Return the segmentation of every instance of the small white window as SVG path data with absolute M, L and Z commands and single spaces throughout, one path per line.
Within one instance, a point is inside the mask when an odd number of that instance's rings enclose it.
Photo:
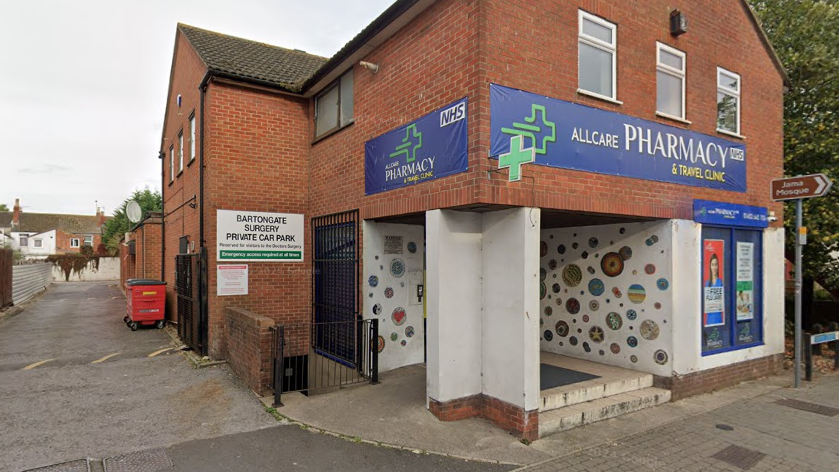
M 717 130 L 721 132 L 740 135 L 740 109 L 741 79 L 740 75 L 718 67 L 717 72 Z
M 685 93 L 686 71 L 686 57 L 685 53 L 661 43 L 657 43 L 657 110 L 660 114 L 685 120 Z
M 71 238 L 70 241 L 70 246 L 73 248 L 78 248 L 80 245 L 80 240 L 77 238 Z
M 182 130 L 178 136 L 179 148 L 178 152 L 179 162 L 179 172 L 183 171 L 184 157 L 184 138 Z
M 353 102 L 353 71 L 351 70 L 330 85 L 328 89 L 321 93 L 315 100 L 315 136 L 318 137 L 334 130 L 338 129 L 351 123 L 354 117 Z
M 92 247 L 93 245 L 93 236 L 91 235 L 86 235 L 84 239 L 84 245 Z
M 603 19 L 579 10 L 579 70 L 579 90 L 613 101 L 617 100 L 616 85 L 616 66 L 617 26 Z
M 190 135 L 189 139 L 190 147 L 190 162 L 195 159 L 196 155 L 196 145 L 195 141 L 196 137 L 196 131 L 195 116 L 194 114 L 190 116 L 189 123 Z
M 34 239 L 33 242 L 35 248 L 41 248 L 42 246 L 42 240 L 40 239 Z
M 28 245 L 28 237 L 26 236 L 21 236 L 20 239 L 20 246 L 23 247 L 27 247 Z
M 170 182 L 174 182 L 174 146 L 171 146 L 169 152 L 170 156 L 169 168 L 170 178 Z

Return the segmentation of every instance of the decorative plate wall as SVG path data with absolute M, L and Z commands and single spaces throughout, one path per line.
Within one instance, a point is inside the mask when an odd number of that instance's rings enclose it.
M 611 252 L 606 254 L 605 254 L 601 260 L 601 269 L 606 276 L 615 277 L 621 274 L 624 269 L 624 261 L 617 252 Z

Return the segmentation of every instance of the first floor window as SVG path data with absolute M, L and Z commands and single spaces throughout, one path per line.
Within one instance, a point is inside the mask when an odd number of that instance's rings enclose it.
M 195 144 L 196 136 L 196 129 L 195 116 L 193 112 L 189 119 L 189 128 L 190 134 L 189 138 L 190 152 L 190 159 L 189 157 L 190 162 L 195 159 L 196 155 L 196 142 Z
M 681 119 L 685 119 L 685 90 L 686 68 L 686 57 L 685 53 L 661 43 L 657 43 L 657 111 L 662 114 Z
M 174 182 L 174 146 L 171 146 L 169 152 L 170 156 L 169 168 L 170 178 L 170 182 Z
M 616 101 L 616 56 L 617 38 L 616 25 L 594 15 L 580 11 L 579 16 L 578 60 L 579 64 L 579 89 Z
M 93 236 L 91 235 L 87 235 L 84 239 L 84 245 L 93 247 Z
M 741 80 L 740 75 L 718 67 L 717 74 L 717 129 L 720 131 L 740 135 L 740 106 Z
M 184 141 L 183 132 L 180 132 L 178 136 L 179 148 L 178 154 L 179 160 L 179 169 L 178 167 L 179 172 L 183 171 L 184 157 Z
M 703 355 L 712 354 L 758 345 L 763 343 L 762 320 L 762 232 L 759 231 L 703 226 L 701 288 L 702 300 L 701 326 Z
M 40 239 L 34 239 L 33 242 L 35 248 L 41 248 L 42 246 L 42 240 Z
M 21 236 L 20 239 L 20 246 L 23 247 L 27 247 L 28 245 L 28 237 L 26 236 Z
M 317 137 L 346 125 L 352 122 L 354 118 L 353 95 L 353 71 L 351 70 L 333 83 L 315 99 L 315 136 Z
M 73 248 L 77 248 L 80 246 L 79 241 L 81 241 L 77 238 L 71 238 L 70 241 L 70 246 Z

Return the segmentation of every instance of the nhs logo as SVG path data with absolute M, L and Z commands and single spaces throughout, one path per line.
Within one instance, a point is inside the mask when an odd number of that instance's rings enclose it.
M 451 107 L 440 112 L 440 126 L 441 128 L 456 122 L 465 118 L 466 116 L 466 103 L 460 103 Z

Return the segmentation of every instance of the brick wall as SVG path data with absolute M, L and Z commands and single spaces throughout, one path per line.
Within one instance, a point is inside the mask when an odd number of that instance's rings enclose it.
M 429 409 L 440 421 L 455 421 L 475 417 L 483 418 L 517 437 L 532 441 L 538 439 L 539 435 L 538 426 L 538 410 L 526 411 L 519 407 L 483 394 L 479 394 L 444 402 L 433 400 L 429 400 Z
M 223 355 L 232 369 L 243 382 L 256 393 L 263 396 L 269 393 L 271 378 L 271 333 L 269 328 L 275 324 L 271 319 L 240 308 L 228 307 L 224 311 L 224 321 L 225 339 Z
M 174 320 L 176 312 L 175 279 L 175 268 L 174 259 L 179 249 L 179 239 L 183 236 L 194 242 L 196 249 L 200 247 L 199 234 L 199 207 L 191 208 L 186 202 L 199 194 L 199 143 L 201 131 L 200 118 L 200 95 L 198 87 L 206 71 L 206 67 L 183 35 L 179 31 L 176 36 L 176 41 L 170 77 L 169 91 L 160 150 L 166 154 L 160 163 L 163 179 L 162 187 L 163 191 L 164 213 L 171 213 L 166 216 L 162 232 L 165 237 L 165 257 L 162 269 L 167 286 L 167 312 Z M 189 131 L 189 118 L 194 113 L 196 117 L 196 160 L 190 160 Z M 184 168 L 181 173 L 178 168 L 178 135 L 182 130 L 184 134 Z M 176 152 L 174 173 L 169 173 L 169 148 L 174 145 Z M 150 278 L 160 279 L 161 269 L 159 265 L 156 270 L 147 266 L 147 272 L 155 272 Z M 181 107 L 177 106 L 177 95 L 182 97 Z
M 217 355 L 222 341 L 219 336 L 223 310 L 233 306 L 257 312 L 277 322 L 291 323 L 309 320 L 311 311 L 309 297 L 311 273 L 311 245 L 306 244 L 303 262 L 249 262 L 249 294 L 245 296 L 216 296 L 216 249 L 217 209 L 227 209 L 305 214 L 305 239 L 309 240 L 309 178 L 307 153 L 309 148 L 309 123 L 307 101 L 252 89 L 211 82 L 206 99 L 207 114 L 205 151 L 207 155 L 205 182 L 205 236 L 208 248 L 209 284 L 209 351 L 211 356 Z
M 671 390 L 672 400 L 675 400 L 718 390 L 738 384 L 742 382 L 756 379 L 779 373 L 783 368 L 784 354 L 773 355 L 684 375 L 677 375 L 673 377 L 662 377 L 656 376 L 654 380 L 655 386 Z
M 81 248 L 84 244 L 86 236 L 90 234 L 77 234 L 65 232 L 61 230 L 56 230 L 56 254 L 76 253 L 80 253 Z M 101 244 L 101 235 L 94 234 L 92 247 L 95 249 Z M 72 247 L 72 239 L 78 239 L 79 243 L 78 247 Z

